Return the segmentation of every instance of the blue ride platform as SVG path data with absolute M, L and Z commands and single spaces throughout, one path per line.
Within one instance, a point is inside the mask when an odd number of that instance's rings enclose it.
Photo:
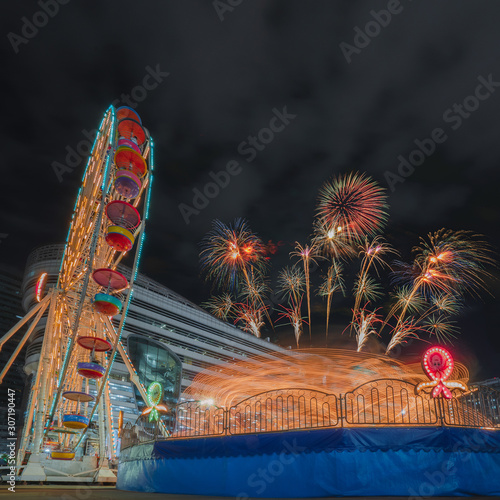
M 121 451 L 119 459 L 117 488 L 125 490 L 178 494 L 232 496 L 241 499 L 258 497 L 265 498 L 291 498 L 345 496 L 406 496 L 410 498 L 437 496 L 500 495 L 500 430 L 447 427 L 375 427 L 339 428 L 179 439 L 168 439 L 134 445 Z

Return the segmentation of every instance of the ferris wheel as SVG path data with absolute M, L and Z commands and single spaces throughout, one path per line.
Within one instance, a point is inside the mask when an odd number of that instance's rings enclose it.
M 99 460 L 97 481 L 113 476 L 106 463 L 115 455 L 116 447 L 109 390 L 109 376 L 117 351 L 122 358 L 143 399 L 147 400 L 146 389 L 139 382 L 137 374 L 121 343 L 121 336 L 132 294 L 132 286 L 137 274 L 148 214 L 153 176 L 153 141 L 135 110 L 127 107 L 115 109 L 112 105 L 104 115 L 91 151 L 75 204 L 56 285 L 43 296 L 41 282 L 37 287 L 37 304 L 0 341 L 0 349 L 24 324 L 31 323 L 9 361 L 0 374 L 0 383 L 42 316 L 46 313 L 46 326 L 38 366 L 27 405 L 25 423 L 18 447 L 17 464 L 20 471 L 26 456 L 31 457 L 19 477 L 25 480 L 44 480 L 46 475 L 41 464 L 43 450 L 51 449 L 51 460 L 74 460 L 79 446 L 92 434 L 97 442 Z M 116 269 L 125 256 L 132 266 L 130 281 Z M 121 313 L 119 320 L 111 321 Z

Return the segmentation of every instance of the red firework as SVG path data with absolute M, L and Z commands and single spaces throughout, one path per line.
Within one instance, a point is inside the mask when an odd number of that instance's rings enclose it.
M 357 241 L 366 236 L 375 234 L 384 226 L 388 216 L 386 203 L 387 197 L 385 190 L 381 187 L 370 177 L 363 173 L 351 173 L 347 175 L 333 177 L 332 181 L 327 181 L 321 188 L 319 192 L 317 210 L 318 217 L 330 228 L 334 228 L 349 241 Z

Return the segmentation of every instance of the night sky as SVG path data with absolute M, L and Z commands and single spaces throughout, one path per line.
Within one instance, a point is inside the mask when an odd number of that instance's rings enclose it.
M 387 238 L 401 250 L 403 259 L 409 260 L 411 247 L 426 233 L 443 227 L 481 232 L 495 249 L 499 249 L 500 111 L 500 4 L 492 0 L 477 3 L 453 0 L 412 2 L 408 0 L 350 2 L 277 0 L 198 0 L 139 2 L 47 0 L 51 16 L 43 15 L 42 2 L 7 2 L 3 7 L 2 26 L 2 200 L 0 226 L 0 262 L 22 271 L 29 251 L 38 246 L 64 241 L 84 167 L 82 156 L 67 163 L 68 149 L 82 151 L 110 103 L 127 104 L 125 94 L 133 94 L 132 101 L 156 143 L 156 169 L 151 210 L 141 271 L 197 303 L 206 299 L 210 290 L 199 277 L 198 244 L 215 217 L 227 222 L 243 216 L 264 241 L 280 245 L 271 259 L 272 277 L 285 264 L 296 240 L 305 243 L 311 231 L 318 187 L 334 174 L 363 170 L 388 189 L 390 210 Z M 485 294 L 481 300 L 469 300 L 459 320 L 462 333 L 452 349 L 469 368 L 474 379 L 500 376 L 499 362 L 500 346 L 496 299 Z M 216 173 L 228 169 L 228 162 L 233 169 L 229 184 L 198 213 L 183 217 L 180 207 L 193 206 L 196 189 L 203 191 Z M 315 345 L 324 345 L 322 302 L 315 298 L 317 312 Z M 412 158 L 418 164 L 411 173 L 406 165 L 398 174 L 398 164 Z M 421 354 L 425 344 L 415 342 L 407 350 Z M 493 296 L 500 296 L 498 280 L 489 283 Z M 251 147 L 249 137 L 260 134 L 263 141 Z M 262 130 L 272 125 L 278 130 L 271 135 Z M 414 153 L 419 142 L 428 154 Z M 347 306 L 340 302 L 338 319 Z M 423 141 L 433 136 L 439 143 Z

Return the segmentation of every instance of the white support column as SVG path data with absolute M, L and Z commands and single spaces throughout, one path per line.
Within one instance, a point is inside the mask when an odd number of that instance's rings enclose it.
M 113 426 L 112 415 L 111 402 L 110 398 L 108 381 L 106 381 L 106 386 L 104 390 L 104 403 L 106 410 L 106 436 L 108 437 L 109 441 L 108 455 L 108 459 L 112 459 L 114 454 L 114 445 Z
M 105 406 L 106 398 L 103 398 L 99 404 L 98 410 L 99 432 L 99 468 L 96 476 L 95 481 L 99 483 L 112 482 L 116 482 L 116 476 L 109 468 L 108 454 L 106 447 L 106 436 L 111 440 L 111 435 L 108 431 L 108 427 L 106 424 L 106 417 L 105 412 L 109 412 L 109 407 Z M 104 394 L 106 394 L 106 389 L 104 389 Z M 102 383 L 107 383 L 104 380 Z

